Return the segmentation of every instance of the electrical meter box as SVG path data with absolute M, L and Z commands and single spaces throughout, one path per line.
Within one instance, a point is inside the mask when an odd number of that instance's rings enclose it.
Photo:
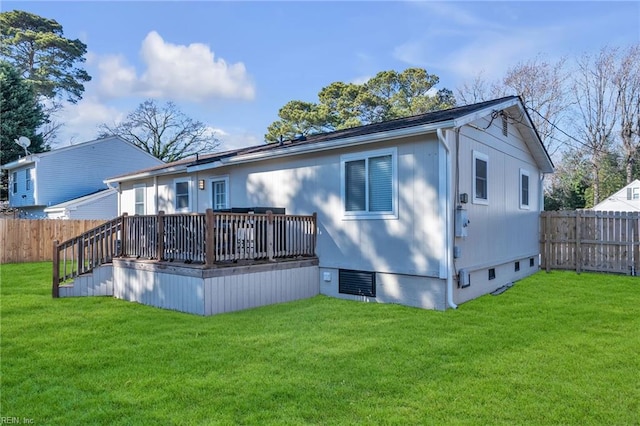
M 455 211 L 454 224 L 455 222 L 455 237 L 467 237 L 467 228 L 469 224 L 468 215 L 467 210 L 458 207 Z

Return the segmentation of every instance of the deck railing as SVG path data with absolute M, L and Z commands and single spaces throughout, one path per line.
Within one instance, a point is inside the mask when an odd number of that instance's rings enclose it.
M 123 222 L 122 218 L 117 218 L 94 228 L 78 236 L 59 244 L 57 240 L 53 242 L 53 296 L 57 298 L 59 284 L 82 274 L 90 272 L 96 267 L 102 264 L 111 262 L 113 258 L 121 255 L 122 249 L 120 242 L 120 238 Z
M 317 215 L 301 215 L 238 213 L 215 212 L 209 209 L 205 214 L 169 214 L 123 216 L 60 244 L 54 241 L 54 259 L 53 294 L 56 298 L 59 284 L 91 270 L 100 264 L 110 262 L 114 256 L 199 264 L 209 266 L 246 260 L 271 260 L 291 257 L 314 256 L 317 238 Z

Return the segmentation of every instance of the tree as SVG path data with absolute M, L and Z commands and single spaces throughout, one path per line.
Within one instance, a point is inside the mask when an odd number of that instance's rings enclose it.
M 265 136 L 266 142 L 278 142 L 280 138 L 289 139 L 314 133 L 338 130 L 448 108 L 455 106 L 455 99 L 452 92 L 447 89 L 434 90 L 440 79 L 436 76 L 428 74 L 424 69 L 410 68 L 400 73 L 393 71 L 383 71 L 363 84 L 335 82 L 324 88 L 318 93 L 319 103 L 304 102 L 296 100 L 291 101 L 281 108 L 278 114 L 280 119 L 270 125 Z
M 558 125 L 568 107 L 567 98 L 565 91 L 567 76 L 565 69 L 566 58 L 553 63 L 549 62 L 539 56 L 531 60 L 519 63 L 508 69 L 502 79 L 491 83 L 484 79 L 481 71 L 470 84 L 466 83 L 457 90 L 458 101 L 462 104 L 467 104 L 484 101 L 508 95 L 517 95 L 521 97 L 524 105 L 549 154 L 553 156 L 558 152 L 562 145 L 556 137 Z
M 617 115 L 620 121 L 620 135 L 622 150 L 623 150 L 627 184 L 634 180 L 633 173 L 634 166 L 640 147 L 640 44 L 636 44 L 628 48 L 622 55 L 620 59 L 617 71 L 614 76 L 613 82 L 617 95 Z
M 171 162 L 200 153 L 212 152 L 220 143 L 211 129 L 205 126 L 202 122 L 193 120 L 180 111 L 173 102 L 168 102 L 159 107 L 153 100 L 146 100 L 139 105 L 136 110 L 128 114 L 124 120 L 111 126 L 104 123 L 99 126 L 99 137 L 116 135 L 138 146 L 162 161 Z
M 6 164 L 16 160 L 25 154 L 23 148 L 14 142 L 21 136 L 27 137 L 32 141 L 28 149 L 32 154 L 49 150 L 48 146 L 43 142 L 42 135 L 37 133 L 37 129 L 46 121 L 46 117 L 30 84 L 24 81 L 12 65 L 4 61 L 0 61 L 0 164 Z M 3 172 L 0 198 L 4 200 L 7 196 L 7 174 Z
M 572 91 L 578 111 L 576 127 L 576 131 L 588 155 L 592 170 L 593 200 L 592 206 L 598 204 L 601 198 L 600 184 L 601 180 L 601 163 L 605 155 L 609 153 L 612 144 L 613 130 L 616 123 L 616 112 L 617 94 L 612 79 L 615 72 L 615 49 L 602 48 L 598 54 L 592 55 L 585 54 L 577 62 L 577 71 L 574 76 Z
M 2 58 L 12 63 L 22 77 L 32 84 L 37 94 L 49 99 L 55 99 L 65 94 L 68 101 L 74 103 L 81 99 L 84 88 L 83 83 L 88 82 L 91 78 L 86 71 L 75 64 L 85 62 L 84 56 L 87 51 L 87 46 L 79 40 L 71 40 L 64 37 L 62 26 L 54 20 L 41 17 L 24 11 L 15 10 L 0 13 L 0 53 Z

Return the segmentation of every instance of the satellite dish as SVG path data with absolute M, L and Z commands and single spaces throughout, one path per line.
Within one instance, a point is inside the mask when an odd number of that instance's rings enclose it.
M 27 147 L 29 147 L 31 143 L 30 139 L 29 138 L 24 136 L 20 136 L 19 138 L 14 140 L 19 146 L 23 147 L 25 151 L 25 155 L 28 155 L 29 153 L 27 149 Z

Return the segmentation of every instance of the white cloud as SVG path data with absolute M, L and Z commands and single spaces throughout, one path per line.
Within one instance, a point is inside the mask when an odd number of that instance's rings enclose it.
M 128 96 L 134 92 L 137 81 L 135 68 L 126 64 L 126 59 L 120 55 L 110 55 L 99 58 L 97 65 L 99 74 L 98 87 L 98 92 L 109 97 L 115 98 Z
M 98 126 L 103 123 L 111 123 L 122 118 L 125 114 L 115 108 L 107 106 L 99 101 L 94 97 L 85 97 L 76 104 L 67 103 L 64 107 L 54 118 L 57 121 L 63 123 L 63 127 L 59 130 L 54 148 L 57 148 L 95 139 L 98 133 Z
M 95 59 L 98 70 L 98 90 L 101 95 L 108 98 L 116 98 L 130 96 L 171 99 L 177 101 L 188 101 L 201 102 L 217 98 L 251 100 L 255 97 L 255 87 L 243 63 L 228 64 L 224 59 L 215 57 L 214 53 L 206 44 L 194 43 L 188 45 L 178 45 L 166 42 L 157 32 L 152 31 L 143 40 L 140 53 L 145 68 L 139 75 L 133 66 L 129 65 L 124 57 L 117 55 L 107 55 Z

